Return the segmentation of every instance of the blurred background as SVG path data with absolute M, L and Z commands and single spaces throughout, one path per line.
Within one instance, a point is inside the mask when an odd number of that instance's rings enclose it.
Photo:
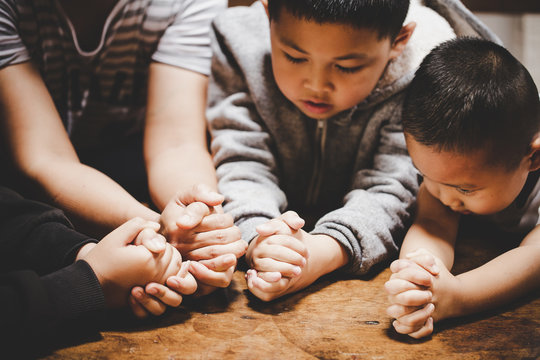
M 525 65 L 531 74 L 537 86 L 540 87 L 540 0 L 462 0 L 462 2 L 499 36 L 508 50 Z M 229 6 L 248 5 L 254 2 L 254 0 L 229 0 Z

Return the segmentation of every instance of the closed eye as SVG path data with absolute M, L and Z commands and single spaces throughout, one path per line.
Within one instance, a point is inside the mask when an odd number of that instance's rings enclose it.
M 284 52 L 285 58 L 290 62 L 294 64 L 299 64 L 304 62 L 308 60 L 301 58 L 297 58 L 290 55 Z
M 355 73 L 359 71 L 364 67 L 362 66 L 348 67 L 344 67 L 339 65 L 335 65 L 338 70 L 345 73 Z

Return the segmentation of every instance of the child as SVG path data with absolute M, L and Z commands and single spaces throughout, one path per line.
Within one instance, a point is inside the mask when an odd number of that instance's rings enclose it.
M 343 0 L 311 1 L 264 0 L 249 7 L 231 8 L 214 20 L 214 57 L 209 88 L 209 109 L 207 113 L 212 135 L 212 150 L 217 168 L 219 190 L 226 198 L 224 209 L 233 216 L 249 246 L 245 259 L 251 268 L 246 274 L 249 291 L 265 301 L 305 288 L 322 275 L 337 269 L 360 276 L 397 253 L 397 246 L 409 220 L 409 207 L 413 204 L 418 185 L 414 169 L 407 154 L 400 121 L 403 92 L 421 61 L 431 48 L 443 41 L 468 32 L 491 39 L 496 38 L 457 1 L 430 1 L 432 8 L 402 0 L 387 1 Z M 302 218 L 316 222 L 310 232 L 304 231 Z M 288 209 L 302 213 L 301 218 L 291 212 L 283 213 Z
M 33 349 L 38 344 L 45 344 L 44 338 L 55 325 L 70 319 L 78 319 L 106 308 L 116 308 L 127 304 L 130 289 L 136 285 L 143 285 L 152 281 L 163 284 L 170 276 L 181 275 L 183 294 L 190 294 L 196 290 L 196 282 L 187 271 L 189 263 L 183 262 L 178 251 L 156 232 L 158 224 L 138 219 L 128 221 L 102 239 L 98 244 L 92 239 L 73 230 L 62 212 L 41 203 L 24 199 L 9 189 L 0 186 L 0 254 L 1 282 L 0 291 L 2 334 L 0 340 L 4 354 L 6 347 L 16 349 L 14 345 L 31 339 Z M 178 306 L 183 299 L 178 293 L 176 297 L 167 301 L 172 305 Z M 20 346 L 20 352 L 29 346 Z
M 216 186 L 215 172 L 207 146 L 204 114 L 207 78 L 210 62 L 210 53 L 208 32 L 211 19 L 227 5 L 224 0 L 170 0 L 166 1 L 106 0 L 91 1 L 7 0 L 0 3 L 0 28 L 2 47 L 0 51 L 0 104 L 4 141 L 18 170 L 32 185 L 31 197 L 37 195 L 65 211 L 80 231 L 101 236 L 135 216 L 159 222 L 160 214 L 138 200 L 149 202 L 147 191 L 159 212 L 176 201 L 175 194 L 190 191 L 195 184 L 205 184 L 214 190 Z M 239 238 L 229 237 L 237 231 L 217 226 L 209 230 L 224 230 L 220 244 L 238 242 Z M 212 252 L 228 257 L 228 275 L 234 268 L 226 247 Z M 212 225 L 230 222 L 225 214 L 216 214 Z M 211 279 L 220 279 L 225 272 L 216 272 Z
M 400 256 L 390 267 L 394 273 L 385 286 L 392 304 L 388 309 L 388 314 L 396 319 L 393 324 L 396 331 L 417 338 L 429 335 L 433 330 L 433 322 L 486 310 L 509 302 L 540 286 L 540 229 L 539 225 L 540 189 L 540 103 L 536 86 L 526 69 L 503 47 L 481 39 L 465 38 L 448 42 L 438 47 L 424 60 L 410 86 L 403 110 L 403 124 L 410 156 L 423 178 L 418 197 L 416 218 L 405 238 Z M 454 249 L 460 217 L 469 215 L 484 218 L 505 230 L 526 234 L 520 245 L 477 268 L 458 275 L 450 273 L 454 259 Z

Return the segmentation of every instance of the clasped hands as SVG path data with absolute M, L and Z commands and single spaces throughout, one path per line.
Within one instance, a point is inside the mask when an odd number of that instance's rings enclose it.
M 458 306 L 455 300 L 456 288 L 459 284 L 457 278 L 451 274 L 442 261 L 427 250 L 420 248 L 393 262 L 390 267 L 392 274 L 390 278 L 385 284 L 385 289 L 388 295 L 388 299 L 391 304 L 387 309 L 387 314 L 395 319 L 392 324 L 395 330 L 399 333 L 408 335 L 414 338 L 420 338 L 428 336 L 433 332 L 434 323 L 450 316 L 454 307 Z
M 205 295 L 220 287 L 227 287 L 230 283 L 237 263 L 237 259 L 243 255 L 247 248 L 247 243 L 241 239 L 240 231 L 233 223 L 232 217 L 222 211 L 221 204 L 224 197 L 202 185 L 197 185 L 190 191 L 178 195 L 169 202 L 161 214 L 159 233 L 165 237 L 169 243 L 175 247 L 183 257 L 179 272 L 168 277 L 164 283 L 151 282 L 144 287 L 137 286 L 132 289 L 129 303 L 136 316 L 145 317 L 150 313 L 158 315 L 164 312 L 167 306 L 178 307 L 182 300 L 182 295 Z M 158 239 L 154 236 L 147 244 Z M 145 239 L 143 235 L 138 238 Z

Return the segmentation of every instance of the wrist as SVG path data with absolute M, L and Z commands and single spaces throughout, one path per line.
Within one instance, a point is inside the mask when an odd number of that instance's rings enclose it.
M 87 243 L 80 248 L 76 256 L 75 261 L 81 260 L 85 259 L 87 255 L 97 244 L 95 243 Z
M 307 239 L 307 244 L 309 252 L 308 262 L 312 265 L 315 271 L 321 276 L 334 271 L 346 265 L 349 261 L 348 254 L 341 244 L 329 235 L 319 234 L 316 235 L 308 234 Z

